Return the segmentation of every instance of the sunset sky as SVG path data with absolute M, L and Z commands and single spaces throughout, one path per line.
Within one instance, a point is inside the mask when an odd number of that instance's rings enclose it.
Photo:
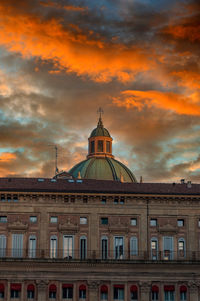
M 54 149 L 49 144 L 58 146 L 58 166 L 60 170 L 67 170 L 87 156 L 88 136 L 96 126 L 98 118 L 97 110 L 100 106 L 104 109 L 103 122 L 113 138 L 113 154 L 130 168 L 138 179 L 142 176 L 145 182 L 171 182 L 178 181 L 182 178 L 200 183 L 200 6 L 199 1 L 169 0 L 152 1 L 148 0 L 70 0 L 0 0 L 0 176 L 49 177 L 54 176 Z

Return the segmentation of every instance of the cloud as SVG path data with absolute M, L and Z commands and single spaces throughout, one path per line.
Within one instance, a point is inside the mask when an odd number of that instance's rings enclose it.
M 113 103 L 120 107 L 126 107 L 127 109 L 136 108 L 140 110 L 145 106 L 150 107 L 154 106 L 166 110 L 170 110 L 174 111 L 178 114 L 193 115 L 200 115 L 200 111 L 199 94 L 191 95 L 187 97 L 186 96 L 170 92 L 152 91 L 140 91 L 129 90 L 121 92 L 120 97 L 113 98 Z

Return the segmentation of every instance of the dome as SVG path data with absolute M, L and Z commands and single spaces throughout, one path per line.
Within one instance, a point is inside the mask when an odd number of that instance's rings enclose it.
M 80 177 L 84 179 L 110 180 L 128 182 L 137 182 L 135 177 L 133 174 L 125 165 L 118 161 L 113 158 L 107 157 L 92 157 L 79 163 L 72 168 L 69 172 L 72 176 L 76 178 Z
M 93 130 L 91 133 L 90 138 L 93 137 L 102 136 L 106 137 L 110 137 L 109 131 L 105 128 L 104 128 L 101 117 L 100 116 L 99 121 L 97 127 L 94 129 Z

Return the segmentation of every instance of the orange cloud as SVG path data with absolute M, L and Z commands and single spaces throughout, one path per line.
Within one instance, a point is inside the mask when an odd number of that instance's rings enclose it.
M 178 84 L 178 85 L 188 87 L 186 88 L 193 89 L 200 89 L 200 74 L 194 71 L 186 70 L 182 71 L 175 71 L 171 73 L 171 74 L 179 79 Z
M 1 154 L 0 157 L 0 163 L 4 162 L 8 162 L 12 160 L 16 159 L 16 155 L 13 153 L 5 152 Z
M 174 38 L 181 39 L 186 39 L 192 42 L 199 41 L 200 41 L 200 24 L 191 24 L 190 24 L 188 20 L 188 25 L 186 21 L 185 20 L 186 24 L 172 25 L 171 25 L 164 30 L 164 34 L 165 33 L 172 35 Z M 199 23 L 199 21 L 197 22 Z
M 62 6 L 61 4 L 55 2 L 49 1 L 40 1 L 40 5 L 44 6 L 45 7 L 50 7 L 60 9 L 65 9 L 71 11 L 84 11 L 88 9 L 87 7 L 83 7 L 71 5 L 66 5 Z
M 153 61 L 145 51 L 144 49 L 134 46 L 128 48 L 121 44 L 113 43 L 108 43 L 104 41 L 99 37 L 95 38 L 89 32 L 87 37 L 85 33 L 70 26 L 66 28 L 58 20 L 54 19 L 43 20 L 34 15 L 18 12 L 12 7 L 5 7 L 1 2 L 0 7 L 0 37 L 0 45 L 4 46 L 11 52 L 19 52 L 24 58 L 31 57 L 38 57 L 44 60 L 50 60 L 62 69 L 64 68 L 67 72 L 73 72 L 80 76 L 84 75 L 89 77 L 95 81 L 105 82 L 110 81 L 113 77 L 121 81 L 127 81 L 133 78 L 136 73 L 148 70 L 154 65 Z
M 168 110 L 172 110 L 178 114 L 193 115 L 200 115 L 200 111 L 199 94 L 193 94 L 187 97 L 182 95 L 170 92 L 164 92 L 149 90 L 151 91 L 143 91 L 127 90 L 122 92 L 120 96 L 113 99 L 113 103 L 120 107 L 126 107 L 127 109 L 136 108 L 140 111 L 144 106 L 150 107 L 154 106 L 161 109 Z

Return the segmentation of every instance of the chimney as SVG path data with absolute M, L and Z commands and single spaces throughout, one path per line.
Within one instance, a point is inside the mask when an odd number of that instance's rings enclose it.
M 141 175 L 140 178 L 140 183 L 143 183 L 143 179 Z

